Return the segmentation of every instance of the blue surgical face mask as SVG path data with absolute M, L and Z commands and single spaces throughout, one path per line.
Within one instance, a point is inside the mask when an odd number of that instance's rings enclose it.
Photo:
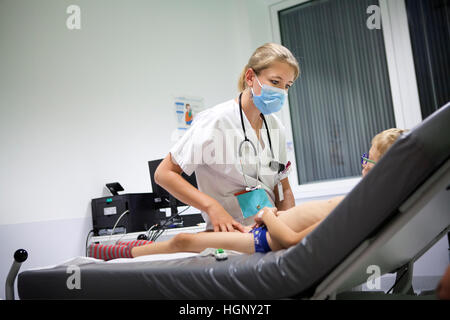
M 253 101 L 255 105 L 260 111 L 261 113 L 265 115 L 277 112 L 282 108 L 285 103 L 287 96 L 286 91 L 282 89 L 267 85 L 261 85 L 255 73 L 256 79 L 261 88 L 261 93 L 259 96 L 255 95 L 252 87 L 251 90 L 253 97 Z

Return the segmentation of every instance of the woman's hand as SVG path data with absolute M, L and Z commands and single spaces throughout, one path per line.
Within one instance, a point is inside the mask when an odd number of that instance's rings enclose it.
M 245 227 L 235 220 L 233 218 L 219 203 L 211 208 L 208 212 L 209 216 L 215 232 L 232 232 L 236 231 L 245 232 Z

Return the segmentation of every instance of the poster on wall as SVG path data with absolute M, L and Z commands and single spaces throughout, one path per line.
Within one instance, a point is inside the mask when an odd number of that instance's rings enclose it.
M 174 109 L 176 117 L 176 121 L 177 127 L 175 131 L 174 130 L 173 140 L 178 140 L 190 127 L 196 115 L 205 109 L 204 103 L 204 99 L 202 97 L 182 96 L 178 96 L 174 98 Z

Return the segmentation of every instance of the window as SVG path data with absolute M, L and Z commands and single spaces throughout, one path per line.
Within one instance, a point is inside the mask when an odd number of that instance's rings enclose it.
M 410 129 L 419 123 L 422 119 L 407 13 L 404 0 L 393 1 L 387 0 L 274 0 L 269 6 L 272 30 L 272 41 L 286 45 L 296 55 L 300 62 L 301 76 L 290 90 L 289 108 L 283 108 L 280 115 L 287 129 L 288 156 L 297 174 L 291 174 L 290 181 L 297 201 L 303 201 L 347 193 L 361 180 L 361 171 L 359 159 L 361 153 L 368 150 L 371 138 L 377 133 L 389 127 Z M 369 9 L 375 6 L 382 22 L 374 29 L 368 28 L 368 21 L 372 14 Z
M 450 101 L 450 87 L 448 79 L 450 72 L 450 19 L 450 2 L 447 0 L 406 0 L 406 5 L 414 59 L 416 74 L 421 105 L 422 117 L 425 118 L 438 109 Z
M 366 26 L 368 6 L 375 4 L 373 0 L 317 0 L 308 2 L 280 11 L 279 16 L 281 43 L 290 49 L 300 62 L 301 76 L 289 91 L 289 102 L 295 154 L 299 184 L 361 176 L 360 155 L 369 149 L 371 138 L 380 131 L 396 126 L 395 120 L 382 29 L 370 29 Z

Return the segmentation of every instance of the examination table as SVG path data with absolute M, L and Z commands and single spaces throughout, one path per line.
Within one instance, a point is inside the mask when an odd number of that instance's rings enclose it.
M 18 294 L 21 299 L 278 299 L 283 298 L 306 299 L 334 299 L 358 285 L 366 283 L 370 275 L 368 267 L 375 266 L 383 273 L 397 273 L 397 281 L 393 293 L 412 294 L 411 281 L 413 263 L 435 243 L 449 232 L 450 217 L 450 105 L 448 103 L 400 138 L 370 172 L 353 189 L 317 228 L 299 243 L 291 248 L 275 252 L 231 255 L 226 260 L 218 261 L 212 256 L 191 255 L 175 259 L 155 261 L 145 261 L 130 259 L 126 262 L 117 261 L 113 263 L 90 260 L 71 261 L 71 268 L 79 268 L 80 285 L 77 289 L 67 285 L 70 274 L 67 264 L 41 269 L 26 270 L 18 274 Z

